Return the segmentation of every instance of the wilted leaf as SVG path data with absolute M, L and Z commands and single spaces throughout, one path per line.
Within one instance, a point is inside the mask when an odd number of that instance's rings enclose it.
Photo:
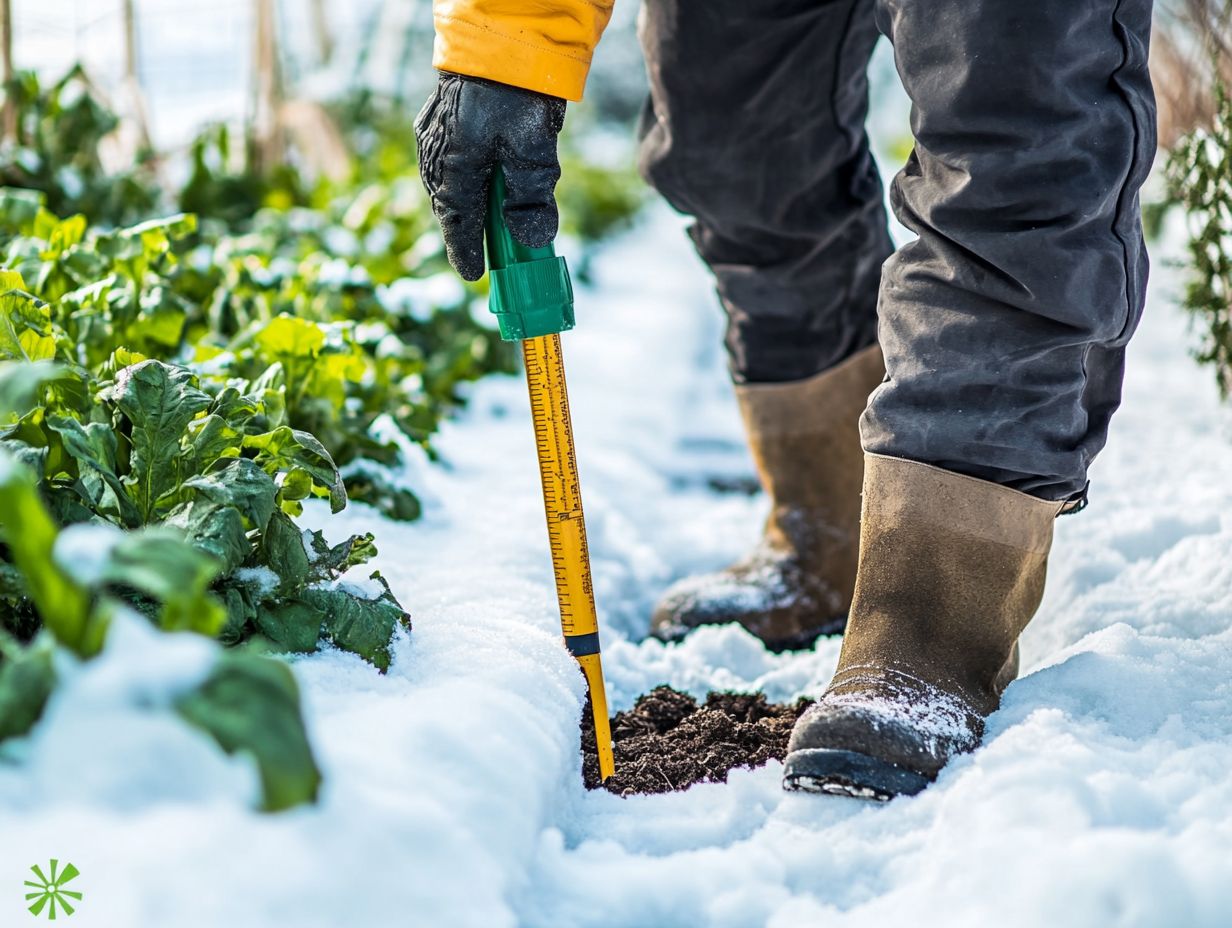
M 244 448 L 258 451 L 256 460 L 269 472 L 297 469 L 307 472 L 318 486 L 328 494 L 333 512 L 341 511 L 347 505 L 345 487 L 339 471 L 325 447 L 310 433 L 284 426 L 267 433 L 244 437 Z
M 192 457 L 192 469 L 198 473 L 206 473 L 220 458 L 239 458 L 243 435 L 220 415 L 210 414 L 189 424 L 189 446 Z
M 416 521 L 422 516 L 422 504 L 414 492 L 406 487 L 400 486 L 383 474 L 376 472 L 362 471 L 348 475 L 345 479 L 348 500 L 364 503 L 372 506 L 384 516 L 397 521 Z
M 344 542 L 330 547 L 320 532 L 312 532 L 311 537 L 313 552 L 312 573 L 321 580 L 332 579 L 354 567 L 368 562 L 378 553 L 374 543 L 373 533 L 352 536 Z
M 310 588 L 302 594 L 305 601 L 318 607 L 325 615 L 324 633 L 337 647 L 359 655 L 373 664 L 383 672 L 388 670 L 391 660 L 390 647 L 394 633 L 399 626 L 410 628 L 410 617 L 403 610 L 379 574 L 373 574 L 370 583 L 378 584 L 381 591 L 372 598 L 367 598 L 365 591 L 352 589 L 345 585 L 335 588 Z
M 233 645 L 241 641 L 249 627 L 249 622 L 255 622 L 256 609 L 243 586 L 225 586 L 221 592 L 226 612 L 226 620 L 218 636 L 220 641 L 226 645 Z
M 233 428 L 240 430 L 250 421 L 265 411 L 262 399 L 257 396 L 242 393 L 234 387 L 227 387 L 219 392 L 210 409 L 211 415 L 221 418 Z

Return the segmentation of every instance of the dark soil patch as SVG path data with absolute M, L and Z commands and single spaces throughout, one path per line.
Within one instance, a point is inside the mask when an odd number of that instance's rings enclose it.
M 701 781 L 726 781 L 730 769 L 757 767 L 785 756 L 791 728 L 809 702 L 803 699 L 793 704 L 771 704 L 763 694 L 710 693 L 701 707 L 691 696 L 663 685 L 640 698 L 632 710 L 617 713 L 612 721 L 616 774 L 600 785 L 592 719 L 588 707 L 582 718 L 583 775 L 587 788 L 605 788 L 620 796 L 678 791 Z

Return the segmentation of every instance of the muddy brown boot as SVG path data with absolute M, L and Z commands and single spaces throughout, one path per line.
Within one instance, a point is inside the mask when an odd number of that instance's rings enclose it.
M 1066 504 L 1045 501 L 999 485 L 901 459 L 868 454 L 866 462 L 860 564 L 853 606 L 836 673 L 823 697 L 800 718 L 792 731 L 784 778 L 785 788 L 884 799 L 925 789 L 954 754 L 975 749 L 982 736 L 985 717 L 997 708 L 1002 691 L 1018 674 L 1018 639 L 1041 600 L 1054 519 Z
M 773 504 L 760 544 L 740 562 L 720 573 L 687 579 L 671 587 L 657 607 L 652 620 L 652 635 L 675 640 L 700 625 L 738 622 L 775 650 L 807 646 L 819 635 L 841 632 L 851 601 L 858 561 L 859 503 L 863 464 L 857 423 L 871 392 L 883 379 L 884 367 L 880 348 L 874 345 L 815 377 L 793 383 L 737 385 L 738 398 L 761 481 Z

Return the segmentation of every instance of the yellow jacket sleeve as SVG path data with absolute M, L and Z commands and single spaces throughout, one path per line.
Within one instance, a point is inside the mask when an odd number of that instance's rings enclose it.
M 580 101 L 594 49 L 610 17 L 613 0 L 433 0 L 435 36 L 433 64 L 437 69 L 496 81 L 576 101 Z

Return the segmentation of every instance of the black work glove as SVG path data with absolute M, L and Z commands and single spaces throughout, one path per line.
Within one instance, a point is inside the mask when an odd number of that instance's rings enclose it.
M 557 137 L 563 125 L 566 104 L 563 99 L 498 83 L 442 72 L 437 87 L 418 115 L 415 126 L 421 175 L 442 230 L 450 263 L 465 280 L 478 280 L 484 271 L 483 237 L 489 186 L 495 167 L 503 167 L 507 191 L 503 212 L 513 239 L 528 247 L 541 247 L 553 241 L 559 225 L 553 190 L 561 172 L 557 154 Z

